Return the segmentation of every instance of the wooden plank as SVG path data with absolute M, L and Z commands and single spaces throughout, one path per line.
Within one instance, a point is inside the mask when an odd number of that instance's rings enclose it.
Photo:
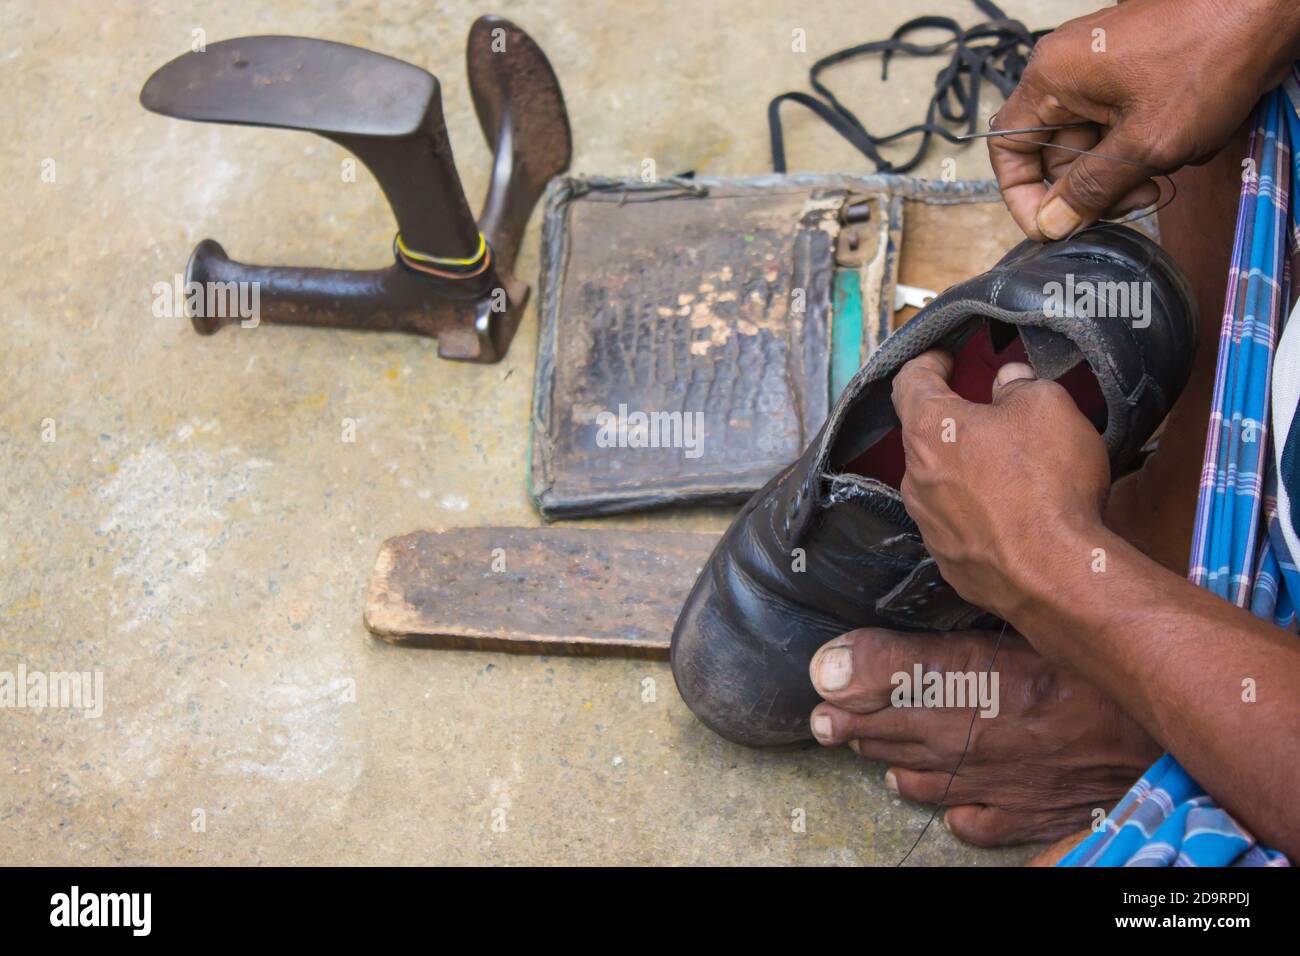
M 476 528 L 419 531 L 386 540 L 378 555 L 365 610 L 365 625 L 376 637 L 405 646 L 666 659 L 675 620 L 697 575 L 718 540 L 718 534 L 543 527 L 539 528 Z
M 686 503 L 738 505 L 799 456 L 828 413 L 830 280 L 844 188 L 782 181 L 716 181 L 685 189 L 680 183 L 598 180 L 560 179 L 548 194 L 539 305 L 540 335 L 533 407 L 531 496 L 544 518 L 590 517 Z M 610 448 L 600 437 L 603 411 L 617 415 L 624 405 L 629 412 L 657 413 L 676 430 L 671 452 L 656 440 L 641 443 L 632 424 L 628 444 Z

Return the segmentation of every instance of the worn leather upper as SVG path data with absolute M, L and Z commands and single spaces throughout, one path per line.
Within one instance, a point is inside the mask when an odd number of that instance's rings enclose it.
M 1016 327 L 1038 375 L 1054 379 L 1084 359 L 1092 369 L 1106 403 L 1105 440 L 1116 476 L 1133 462 L 1185 384 L 1194 354 L 1197 323 L 1191 290 L 1170 259 L 1146 237 L 1120 226 L 1097 226 L 1056 244 L 1021 243 L 990 271 L 946 290 L 881 346 L 845 390 L 804 455 L 751 499 L 721 540 L 688 599 L 673 635 L 672 667 L 680 692 L 697 716 L 722 736 L 752 746 L 774 746 L 810 739 L 808 716 L 818 701 L 807 672 L 815 650 L 833 637 L 858 627 L 940 630 L 997 625 L 997 620 L 963 601 L 939 574 L 896 490 L 873 479 L 843 472 L 841 467 L 898 424 L 890 398 L 892 377 L 903 363 L 933 346 L 957 350 L 988 318 Z M 1125 287 L 1148 298 L 1141 318 L 1086 316 L 1089 307 L 1056 309 L 1050 294 L 1068 280 L 1074 289 L 1105 289 L 1104 283 L 1149 283 Z

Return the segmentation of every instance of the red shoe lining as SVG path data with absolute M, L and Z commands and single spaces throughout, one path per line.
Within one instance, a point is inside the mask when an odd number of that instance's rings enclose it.
M 951 386 L 956 393 L 971 402 L 986 404 L 991 402 L 992 386 L 999 368 L 1007 363 L 1028 361 L 1024 344 L 1018 335 L 1000 351 L 996 351 L 987 322 L 963 347 L 956 357 Z M 895 427 L 873 445 L 846 465 L 844 471 L 878 480 L 894 488 L 899 488 L 905 469 L 905 462 L 900 430 Z M 1070 393 L 1078 406 L 1094 423 L 1101 422 L 1104 428 L 1106 403 L 1096 379 L 1086 362 L 1082 361 L 1056 380 Z

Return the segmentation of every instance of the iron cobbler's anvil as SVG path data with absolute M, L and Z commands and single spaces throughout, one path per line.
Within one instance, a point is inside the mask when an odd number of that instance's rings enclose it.
M 494 363 L 507 351 L 529 291 L 511 272 L 527 220 L 550 178 L 568 168 L 572 139 L 562 94 L 550 62 L 529 35 L 506 19 L 484 15 L 473 24 L 467 40 L 467 66 L 471 93 L 480 125 L 495 154 L 488 193 L 477 223 L 473 218 L 455 167 L 443 115 L 438 78 L 417 66 L 349 45 L 304 37 L 256 36 L 225 40 L 177 58 L 156 71 L 141 89 L 140 102 L 149 110 L 179 119 L 303 130 L 323 136 L 345 147 L 373 172 L 399 224 L 392 265 L 375 271 L 246 265 L 235 261 L 211 238 L 198 243 L 189 260 L 186 277 L 188 283 L 257 283 L 262 322 L 400 332 L 437 337 L 441 358 Z M 191 305 L 187 308 L 195 329 L 205 335 L 240 318 L 208 315 Z

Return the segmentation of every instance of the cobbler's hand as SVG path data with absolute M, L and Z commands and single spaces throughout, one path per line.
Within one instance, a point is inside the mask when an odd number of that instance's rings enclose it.
M 1047 134 L 1022 134 L 988 139 L 991 163 L 1012 216 L 1031 239 L 1060 239 L 1106 215 L 1116 216 L 1155 202 L 1160 193 L 1150 176 L 1208 160 L 1229 141 L 1262 94 L 1279 85 L 1300 52 L 1300 5 L 1293 0 L 1254 0 L 1245 4 L 1224 0 L 1134 0 L 1066 23 L 1039 41 L 1020 84 L 997 114 L 996 128 L 1009 129 L 1088 122 L 1098 125 Z M 1125 160 L 1080 155 L 1040 146 L 1044 140 Z
M 990 406 L 970 403 L 948 388 L 954 360 L 947 353 L 933 349 L 906 363 L 893 380 L 893 400 L 901 425 L 907 468 L 901 486 L 902 498 L 945 579 L 968 601 L 1014 622 L 1014 611 L 1031 596 L 1051 587 L 1054 569 L 1066 562 L 1089 562 L 1091 540 L 1104 538 L 1101 512 L 1109 487 L 1109 462 L 1103 441 L 1063 388 L 1052 381 L 1037 380 L 1028 364 L 1012 363 L 999 370 Z

